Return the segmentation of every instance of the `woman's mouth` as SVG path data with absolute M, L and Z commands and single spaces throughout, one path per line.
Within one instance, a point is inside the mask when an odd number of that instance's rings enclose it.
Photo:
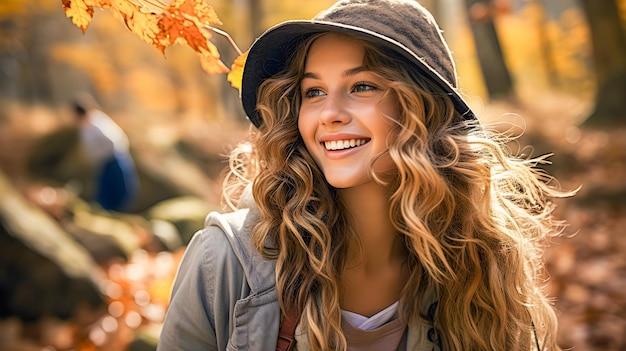
M 366 138 L 359 138 L 357 139 L 335 140 L 331 141 L 327 141 L 323 142 L 325 149 L 331 151 L 342 150 L 360 146 L 367 143 L 372 139 Z

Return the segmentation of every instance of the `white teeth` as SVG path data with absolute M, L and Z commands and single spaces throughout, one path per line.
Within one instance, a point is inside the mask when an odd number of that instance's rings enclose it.
M 328 150 L 340 150 L 349 148 L 357 146 L 364 144 L 369 140 L 367 139 L 348 139 L 350 140 L 328 141 L 324 142 L 325 148 Z

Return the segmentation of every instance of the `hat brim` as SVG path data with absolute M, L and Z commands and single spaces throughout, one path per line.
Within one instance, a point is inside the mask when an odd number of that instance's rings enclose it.
M 312 35 L 327 32 L 340 32 L 366 38 L 380 46 L 386 52 L 399 55 L 421 73 L 443 89 L 450 97 L 455 107 L 464 120 L 474 120 L 475 116 L 470 108 L 450 82 L 445 79 L 421 59 L 417 55 L 400 43 L 390 38 L 365 29 L 339 23 L 310 20 L 294 20 L 281 23 L 269 29 L 254 42 L 249 51 L 244 67 L 242 79 L 241 99 L 245 113 L 251 122 L 258 128 L 263 122 L 256 109 L 258 89 L 262 82 L 280 72 L 285 66 L 299 46 Z

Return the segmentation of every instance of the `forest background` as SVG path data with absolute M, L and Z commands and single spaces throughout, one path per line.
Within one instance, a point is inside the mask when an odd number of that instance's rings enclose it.
M 1 0 L 0 15 L 0 350 L 153 350 L 164 314 L 175 269 L 189 236 L 200 227 L 207 211 L 223 209 L 219 196 L 226 152 L 247 135 L 249 126 L 239 102 L 238 94 L 223 74 L 207 75 L 194 51 L 184 44 L 167 47 L 165 55 L 130 32 L 121 20 L 106 10 L 97 9 L 90 25 L 84 33 L 67 18 L 59 0 Z M 462 92 L 482 122 L 518 136 L 511 148 L 528 156 L 554 153 L 545 169 L 555 175 L 564 189 L 582 188 L 575 197 L 558 201 L 557 215 L 570 223 L 564 234 L 546 248 L 548 294 L 554 297 L 560 320 L 559 340 L 562 347 L 577 350 L 626 350 L 626 241 L 621 238 L 626 227 L 626 0 L 431 0 L 423 2 L 436 16 L 454 53 Z M 93 93 L 103 108 L 127 133 L 142 179 L 140 200 L 130 213 L 108 213 L 89 203 L 90 181 L 84 167 L 75 155 L 76 143 L 68 102 L 80 91 Z M 265 29 L 285 19 L 310 18 L 334 1 L 254 0 L 207 0 L 224 24 L 217 27 L 229 34 L 242 51 Z M 240 53 L 224 38 L 215 34 L 211 39 L 228 67 Z

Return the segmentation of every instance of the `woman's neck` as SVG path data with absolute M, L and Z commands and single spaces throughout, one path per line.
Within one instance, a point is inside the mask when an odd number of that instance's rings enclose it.
M 359 241 L 358 245 L 355 243 L 350 245 L 347 266 L 363 264 L 366 269 L 370 267 L 379 267 L 383 265 L 395 264 L 400 261 L 404 262 L 406 254 L 402 241 L 392 224 L 389 215 L 389 196 L 386 188 L 372 182 L 355 188 L 339 190 L 339 195 L 345 207 L 349 214 Z
M 340 305 L 345 310 L 369 317 L 389 306 L 400 298 L 402 291 L 410 274 L 407 263 L 408 254 L 404 246 L 403 241 L 394 228 L 389 217 L 389 197 L 385 188 L 377 185 L 369 184 L 357 188 L 343 189 L 339 191 L 339 196 L 351 218 L 358 241 L 354 241 L 349 244 L 346 264 L 341 275 Z

